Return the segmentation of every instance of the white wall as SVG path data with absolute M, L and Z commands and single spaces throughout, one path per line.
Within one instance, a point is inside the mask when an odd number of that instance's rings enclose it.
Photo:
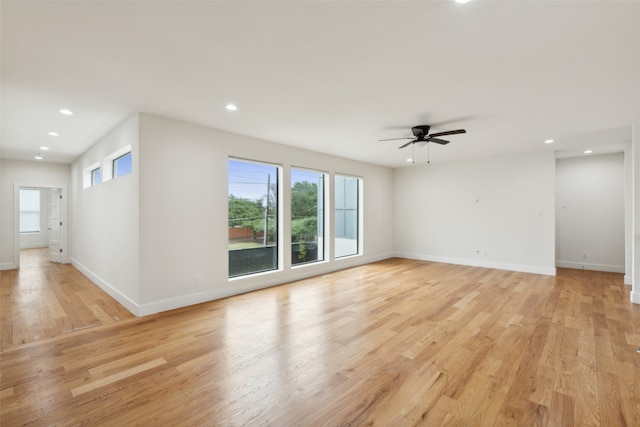
M 555 160 L 552 152 L 508 155 L 396 169 L 394 174 L 395 246 L 399 256 L 411 258 L 553 275 L 555 271 L 554 238 L 554 196 Z
M 37 189 L 40 193 L 40 232 L 34 233 L 20 233 L 20 249 L 31 248 L 39 248 L 48 247 L 49 243 L 49 229 L 48 231 L 49 223 L 48 219 L 49 217 L 49 189 Z
M 71 216 L 71 261 L 77 268 L 131 311 L 136 313 L 139 300 L 139 214 L 138 205 L 139 187 L 138 116 L 135 115 L 105 136 L 71 165 L 71 177 L 72 187 L 70 192 Z M 130 144 L 132 151 L 132 173 L 112 180 L 105 180 L 100 184 L 84 188 L 84 178 L 85 170 L 100 161 L 104 167 L 109 165 L 111 154 Z
M 0 269 L 6 269 L 17 268 L 18 262 L 15 251 L 16 244 L 14 224 L 17 224 L 15 214 L 17 207 L 14 202 L 14 190 L 15 184 L 33 187 L 50 187 L 67 188 L 70 184 L 70 165 L 48 163 L 0 159 Z
M 392 194 L 392 173 L 391 169 L 334 157 L 148 114 L 139 114 L 118 127 L 77 160 L 71 167 L 72 261 L 75 266 L 135 314 L 144 315 L 287 282 L 385 258 L 393 254 L 392 228 L 393 210 L 389 201 Z M 289 186 L 289 173 L 292 165 L 329 172 L 332 192 L 334 173 L 361 176 L 364 181 L 364 255 L 293 268 L 289 264 L 290 248 L 284 244 L 283 270 L 229 280 L 228 276 L 227 179 L 227 161 L 230 156 L 280 164 L 283 169 L 283 189 Z M 83 187 L 83 175 L 88 168 L 128 143 L 133 147 L 133 174 L 88 188 Z M 282 212 L 286 224 L 290 210 L 286 197 Z M 289 230 L 283 230 L 283 241 L 289 241 Z M 195 284 L 196 274 L 202 278 L 202 285 Z
M 223 297 L 332 271 L 389 257 L 393 252 L 392 169 L 371 165 L 243 136 L 156 116 L 140 114 L 140 304 L 139 315 Z M 296 268 L 290 266 L 289 245 L 284 245 L 284 270 L 228 280 L 227 163 L 229 156 L 279 164 L 283 166 L 282 188 L 288 188 L 291 165 L 330 172 L 330 192 L 333 192 L 333 175 L 339 173 L 360 176 L 364 182 L 364 254 L 360 256 L 308 265 Z M 286 197 L 282 212 L 287 225 L 290 208 Z M 200 286 L 195 286 L 195 275 L 200 275 L 204 283 Z M 289 230 L 283 230 L 285 243 L 289 238 Z
M 611 154 L 558 159 L 556 164 L 556 265 L 560 267 L 625 273 L 625 170 L 623 153 Z

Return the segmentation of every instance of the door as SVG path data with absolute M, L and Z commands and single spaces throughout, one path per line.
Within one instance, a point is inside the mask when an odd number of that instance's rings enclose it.
M 62 226 L 60 210 L 61 204 L 61 189 L 50 189 L 49 194 L 49 257 L 51 262 L 61 262 L 61 250 L 62 252 L 61 243 L 61 228 Z

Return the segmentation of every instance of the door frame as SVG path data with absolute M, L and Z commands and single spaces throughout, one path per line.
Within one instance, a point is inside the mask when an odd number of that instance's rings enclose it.
M 62 224 L 60 234 L 60 246 L 62 250 L 62 255 L 60 259 L 60 263 L 69 263 L 68 238 L 68 196 L 67 185 L 23 183 L 14 183 L 14 222 L 13 226 L 14 230 L 14 260 L 16 268 L 20 269 L 20 234 L 19 230 L 20 212 L 20 203 L 19 192 L 21 188 L 57 189 L 61 191 L 62 200 L 60 206 L 60 216 Z

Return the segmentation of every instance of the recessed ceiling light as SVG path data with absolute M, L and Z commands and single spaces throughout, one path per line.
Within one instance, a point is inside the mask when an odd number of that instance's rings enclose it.
M 64 115 L 74 115 L 74 112 L 68 109 L 62 108 L 64 109 L 59 109 L 59 112 Z
M 47 133 L 49 134 L 47 135 L 54 136 L 59 136 L 59 133 L 52 131 L 51 131 Z
M 586 150 L 585 149 L 584 154 L 590 154 L 594 151 L 590 150 Z
M 40 155 L 36 155 L 34 158 L 37 160 L 43 160 L 44 158 L 44 157 Z
M 546 144 L 550 144 L 554 142 L 554 140 L 552 139 L 548 139 L 543 142 Z
M 235 111 L 239 108 L 234 104 L 230 104 L 232 103 L 228 104 L 224 107 L 229 111 Z
M 41 146 L 40 149 L 44 151 L 48 151 L 49 149 L 49 147 L 43 146 Z
M 455 3 L 462 4 L 467 3 L 471 0 L 454 0 L 457 2 Z
M 411 162 L 414 160 L 412 158 L 408 158 L 407 157 L 406 162 Z

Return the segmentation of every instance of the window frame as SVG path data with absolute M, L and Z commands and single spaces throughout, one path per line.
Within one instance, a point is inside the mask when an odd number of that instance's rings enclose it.
M 34 188 L 19 188 L 19 221 L 18 228 L 19 234 L 37 234 L 42 233 L 42 193 L 40 189 Z M 30 210 L 28 211 L 23 209 L 24 203 L 22 199 L 23 192 L 37 192 L 38 194 L 37 202 L 38 206 L 38 210 Z M 37 230 L 23 230 L 22 227 L 23 222 L 22 219 L 22 213 L 33 214 L 38 214 Z
M 290 182 L 289 195 L 290 219 L 289 228 L 291 241 L 290 242 L 292 254 L 291 257 L 291 267 L 296 268 L 327 261 L 327 234 L 329 221 L 328 214 L 328 192 L 327 184 L 329 175 L 327 172 L 296 166 L 290 166 Z M 300 262 L 294 262 L 294 253 L 293 246 L 296 242 L 293 241 L 293 223 L 294 219 L 293 204 L 293 193 L 294 181 L 293 177 L 294 171 L 296 171 L 316 174 L 321 180 L 322 184 L 318 186 L 316 204 L 316 210 L 321 202 L 322 205 L 317 214 L 318 227 L 320 230 L 316 236 L 318 240 L 316 243 L 317 259 Z
M 101 168 L 102 167 L 98 166 L 90 170 L 90 175 L 91 185 L 89 186 L 94 186 L 98 185 L 102 183 L 102 173 Z M 98 174 L 98 179 L 96 183 L 96 180 L 96 171 Z
M 268 274 L 283 270 L 283 199 L 282 194 L 283 166 L 265 161 L 258 161 L 241 158 L 231 157 L 227 158 L 227 183 L 228 187 L 227 210 L 227 226 L 230 230 L 229 223 L 229 197 L 232 195 L 240 199 L 245 199 L 245 197 L 239 197 L 234 195 L 231 191 L 231 162 L 236 162 L 248 165 L 252 164 L 274 168 L 273 173 L 277 182 L 273 183 L 268 179 L 268 194 L 263 194 L 260 198 L 267 196 L 267 219 L 271 217 L 275 220 L 274 229 L 274 244 L 273 255 L 275 260 L 269 268 L 262 268 L 232 275 L 231 263 L 232 263 L 231 251 L 243 250 L 241 249 L 230 249 L 228 240 L 229 267 L 227 273 L 229 282 L 231 281 L 263 274 Z M 265 247 L 269 247 L 269 229 L 267 224 L 266 230 L 263 230 L 263 236 L 265 239 L 265 244 L 255 248 Z M 271 195 L 275 198 L 274 212 L 270 215 L 268 202 Z
M 333 240 L 334 248 L 334 260 L 344 259 L 350 257 L 362 255 L 362 250 L 363 246 L 362 239 L 362 218 L 363 202 L 362 198 L 363 188 L 363 180 L 361 177 L 338 173 L 334 175 L 334 196 L 333 200 L 334 226 Z M 337 199 L 340 193 L 337 182 L 339 178 L 346 179 L 351 179 L 355 180 L 355 190 L 356 210 L 355 217 L 356 223 L 354 229 L 356 234 L 355 238 L 356 244 L 355 252 L 346 253 L 342 254 L 338 254 L 337 251 L 340 246 L 336 240 L 342 236 L 338 236 L 338 224 L 337 211 L 340 205 Z M 346 197 L 346 190 L 342 190 L 342 194 Z M 345 206 L 346 202 L 344 200 L 342 206 Z M 346 206 L 341 209 L 346 210 Z M 346 229 L 346 222 L 345 223 L 345 231 Z M 346 221 L 346 214 L 344 217 Z
M 133 170 L 133 164 L 132 151 L 129 151 L 113 159 L 111 163 L 112 167 L 112 177 L 113 179 L 131 174 Z M 129 171 L 123 174 L 118 174 L 118 161 L 128 156 L 130 157 L 130 166 Z

